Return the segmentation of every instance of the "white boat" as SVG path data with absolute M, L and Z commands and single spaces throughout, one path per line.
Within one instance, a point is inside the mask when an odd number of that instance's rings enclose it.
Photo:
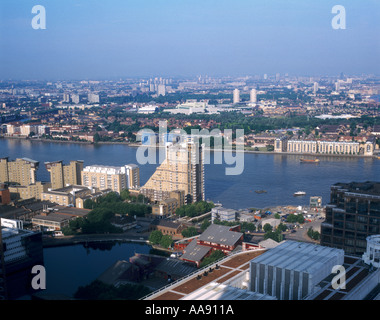
M 298 191 L 294 193 L 294 196 L 302 196 L 306 195 L 306 192 L 302 191 Z

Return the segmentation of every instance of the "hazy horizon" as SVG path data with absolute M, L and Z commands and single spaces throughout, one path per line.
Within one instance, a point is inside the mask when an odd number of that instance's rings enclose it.
M 194 77 L 200 75 L 214 77 L 239 77 L 279 73 L 283 75 L 312 77 L 337 76 L 342 72 L 347 75 L 375 74 L 380 76 L 380 2 L 375 0 L 347 0 L 340 2 L 329 0 L 316 1 L 304 0 L 259 0 L 205 0 L 201 1 L 155 0 L 113 0 L 109 1 L 89 0 L 41 0 L 36 2 L 28 0 L 1 0 L 0 9 L 0 80 L 114 80 L 122 78 L 177 77 Z M 331 22 L 335 15 L 331 12 L 334 5 L 344 5 L 346 12 L 346 30 L 332 29 Z M 46 30 L 32 29 L 31 22 L 35 15 L 31 12 L 34 5 L 43 5 L 46 10 Z

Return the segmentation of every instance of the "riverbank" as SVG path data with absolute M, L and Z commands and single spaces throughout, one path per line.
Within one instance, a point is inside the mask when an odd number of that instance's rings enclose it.
M 234 149 L 223 149 L 205 148 L 205 151 L 222 152 L 228 151 L 228 152 L 252 154 L 282 155 L 297 155 L 301 156 L 322 157 L 352 158 L 366 158 L 368 159 L 373 158 L 377 159 L 377 155 L 365 155 L 361 154 L 357 155 L 335 154 L 306 153 L 283 152 L 267 151 L 260 151 L 250 150 L 246 148 L 243 150 L 232 148 Z M 94 145 L 124 145 L 133 148 L 137 148 L 143 146 L 143 144 L 133 142 L 101 141 L 96 143 L 85 141 L 79 141 L 57 140 L 37 138 L 17 137 L 0 135 L 0 138 L 8 139 L 29 141 L 34 142 L 66 144 L 71 144 Z M 165 148 L 165 146 L 161 145 L 154 146 L 144 146 L 148 148 L 154 148 L 156 149 Z
M 149 242 L 145 236 L 138 236 L 140 237 L 124 234 L 90 234 L 86 235 L 61 236 L 57 237 L 44 237 L 42 242 L 43 248 L 57 247 L 62 246 L 69 246 L 77 244 L 82 244 L 86 245 L 90 243 L 109 242 L 127 242 L 136 243 L 149 244 Z

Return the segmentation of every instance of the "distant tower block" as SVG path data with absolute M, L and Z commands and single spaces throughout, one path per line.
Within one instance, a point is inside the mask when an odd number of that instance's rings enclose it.
M 236 88 L 233 92 L 233 103 L 236 104 L 240 102 L 240 91 L 237 89 Z
M 314 82 L 314 85 L 313 90 L 314 94 L 316 94 L 319 88 L 318 82 Z
M 252 103 L 256 103 L 257 101 L 257 93 L 256 89 L 252 89 L 250 92 L 250 102 Z

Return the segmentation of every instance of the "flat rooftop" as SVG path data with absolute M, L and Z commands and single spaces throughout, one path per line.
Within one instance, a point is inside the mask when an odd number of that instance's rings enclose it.
M 380 196 L 380 182 L 368 181 L 366 182 L 359 182 L 341 183 L 337 183 L 333 185 L 333 188 L 343 189 L 347 192 L 354 193 L 370 195 L 375 195 Z
M 219 267 L 215 269 L 215 265 L 210 265 L 214 269 L 205 276 L 203 271 L 208 271 L 210 267 L 205 268 L 191 274 L 186 277 L 185 278 L 160 289 L 145 297 L 145 300 L 177 300 L 184 299 L 189 295 L 193 293 L 197 290 L 208 285 L 213 282 L 216 282 L 222 284 L 234 277 L 246 272 L 249 268 L 249 262 L 253 259 L 261 255 L 265 250 L 253 250 L 236 253 L 228 257 L 217 263 Z M 199 279 L 198 276 L 202 276 Z
M 2 232 L 2 236 L 3 240 L 4 241 L 10 238 L 20 236 L 26 236 L 34 234 L 35 232 L 29 230 L 23 229 L 16 229 L 0 226 L 0 232 Z
M 319 290 L 307 298 L 307 300 L 343 300 L 347 299 L 350 300 L 350 294 L 362 284 L 363 282 L 371 273 L 369 265 L 364 264 L 362 259 L 358 257 L 349 256 L 345 256 L 343 266 L 346 270 L 346 289 L 334 289 L 331 284 L 332 279 L 336 276 L 336 274 L 332 274 L 326 278 L 321 281 L 318 285 L 321 289 Z
M 204 287 L 203 287 L 184 297 L 183 300 L 277 300 L 276 297 L 265 294 L 258 293 L 230 286 L 216 282 L 212 282 Z
M 343 261 L 344 251 L 340 249 L 322 246 L 311 243 L 297 242 L 298 241 L 287 240 L 254 260 L 255 263 L 267 265 L 279 268 L 295 270 L 301 272 L 313 273 L 324 268 L 326 264 L 330 264 L 334 260 L 336 265 L 340 264 L 340 261 Z

